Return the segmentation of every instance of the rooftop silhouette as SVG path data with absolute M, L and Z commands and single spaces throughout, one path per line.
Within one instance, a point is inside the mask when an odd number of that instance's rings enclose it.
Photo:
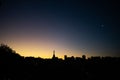
M 13 50 L 8 46 L 3 44 L 1 44 L 0 47 L 0 80 L 38 80 L 45 79 L 43 80 L 50 79 L 55 80 L 59 78 L 59 79 L 63 79 L 70 80 L 68 79 L 86 80 L 99 80 L 112 79 L 117 80 L 115 79 L 120 79 L 119 75 L 120 67 L 120 57 L 112 57 L 108 56 L 108 57 L 93 56 L 87 59 L 85 55 L 82 55 L 82 57 L 78 57 L 70 56 L 72 57 L 67 57 L 67 55 L 64 55 L 64 60 L 59 58 L 55 56 L 55 50 L 53 51 L 53 55 L 51 59 L 45 59 L 38 57 L 40 58 L 30 57 L 25 57 L 20 55 Z

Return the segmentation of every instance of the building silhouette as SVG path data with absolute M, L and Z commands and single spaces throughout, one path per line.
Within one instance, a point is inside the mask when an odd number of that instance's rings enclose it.
M 53 57 L 52 57 L 54 60 L 55 56 L 55 50 L 53 50 Z
M 48 80 L 48 79 L 52 80 L 56 80 L 55 76 L 56 77 L 62 79 L 69 80 L 73 79 L 80 80 L 107 80 L 111 79 L 116 80 L 120 80 L 119 74 L 120 70 L 120 57 L 111 57 L 109 56 L 105 57 L 95 56 L 91 56 L 91 57 L 86 59 L 86 55 L 82 55 L 82 57 L 77 57 L 64 55 L 64 60 L 59 58 L 60 57 L 56 57 L 55 50 L 53 50 L 53 53 L 52 58 L 48 59 L 39 58 L 31 57 L 24 57 L 17 54 L 16 52 L 12 51 L 12 49 L 5 45 L 1 45 L 0 48 L 0 80 L 42 80 L 40 79 Z M 54 75 L 55 77 L 52 76 Z
M 53 50 L 53 54 L 52 59 L 57 59 L 59 58 L 55 56 L 55 50 Z

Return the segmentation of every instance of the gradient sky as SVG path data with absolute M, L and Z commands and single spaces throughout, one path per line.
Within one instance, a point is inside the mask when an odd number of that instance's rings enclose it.
M 62 0 L 1 0 L 0 3 L 0 43 L 4 43 L 7 44 L 17 52 L 23 56 L 31 56 L 47 58 L 52 57 L 53 51 L 54 49 L 56 52 L 56 56 L 61 57 L 65 55 L 72 56 L 80 56 L 84 54 L 88 56 L 120 56 L 120 3 L 115 0 Z

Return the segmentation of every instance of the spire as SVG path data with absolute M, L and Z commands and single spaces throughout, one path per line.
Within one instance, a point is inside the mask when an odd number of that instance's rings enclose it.
M 55 58 L 55 50 L 53 50 L 53 58 Z
M 55 54 L 55 50 L 53 50 L 53 54 Z
M 56 60 L 57 59 L 59 58 L 55 56 L 55 50 L 53 50 L 53 55 L 52 59 Z

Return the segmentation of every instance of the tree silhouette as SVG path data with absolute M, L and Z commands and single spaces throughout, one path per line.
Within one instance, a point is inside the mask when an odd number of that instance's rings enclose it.
M 3 44 L 0 44 L 0 61 L 3 63 L 11 64 L 17 62 L 17 61 L 20 62 L 17 60 L 20 60 L 20 58 L 23 58 L 11 48 L 7 45 Z
M 0 80 L 40 80 L 42 79 L 47 80 L 49 79 L 56 80 L 56 77 L 61 79 L 65 79 L 67 80 L 71 79 L 82 80 L 101 80 L 112 79 L 117 79 L 119 78 L 120 66 L 120 57 L 102 57 L 98 56 L 94 57 L 93 56 L 87 59 L 86 60 L 86 56 L 84 54 L 82 57 L 78 57 L 70 56 L 72 57 L 67 57 L 67 55 L 64 56 L 65 59 L 63 60 L 55 56 L 55 54 L 52 55 L 54 56 L 50 59 L 46 59 L 31 57 L 23 57 L 21 56 L 17 53 L 11 48 L 7 45 L 3 44 L 0 44 Z

